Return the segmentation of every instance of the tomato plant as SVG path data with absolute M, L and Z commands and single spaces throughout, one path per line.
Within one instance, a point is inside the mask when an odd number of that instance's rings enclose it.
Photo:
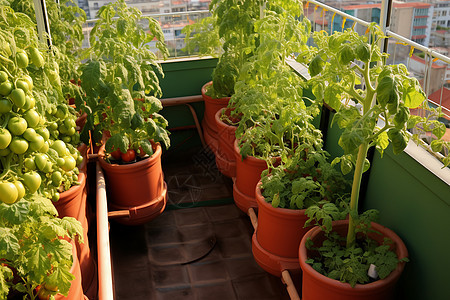
M 88 139 L 88 130 L 93 130 L 93 136 L 98 140 L 106 130 L 110 132 L 111 136 L 107 141 L 105 147 L 107 153 L 119 150 L 124 154 L 130 148 L 140 145 L 147 153 L 151 153 L 151 147 L 150 138 L 156 142 L 162 142 L 167 148 L 170 143 L 167 129 L 167 121 L 158 113 L 162 108 L 161 102 L 156 97 L 161 96 L 161 90 L 159 86 L 158 75 L 162 75 L 162 67 L 156 62 L 157 58 L 147 45 L 148 41 L 153 41 L 161 55 L 165 57 L 168 53 L 164 41 L 164 37 L 161 27 L 155 19 L 148 17 L 144 17 L 140 11 L 126 5 L 125 1 L 120 0 L 101 7 L 98 13 L 98 18 L 91 36 L 90 59 L 80 67 L 81 75 L 81 86 L 86 95 L 86 105 L 76 100 L 77 107 L 88 113 L 86 123 L 80 135 L 82 140 Z M 148 31 L 142 28 L 141 23 L 148 24 Z M 102 117 L 100 122 L 95 120 L 96 116 Z M 72 133 L 68 129 L 66 135 Z

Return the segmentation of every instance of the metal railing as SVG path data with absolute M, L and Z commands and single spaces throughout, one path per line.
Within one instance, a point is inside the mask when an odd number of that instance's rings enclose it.
M 161 25 L 165 38 L 165 42 L 170 54 L 169 58 L 175 58 L 196 55 L 192 54 L 189 55 L 182 50 L 185 46 L 185 36 L 180 32 L 186 25 L 191 24 L 211 15 L 208 10 L 197 10 L 195 11 L 189 11 L 165 13 L 149 14 L 142 14 L 146 17 L 151 17 L 157 20 Z M 91 19 L 86 21 L 84 28 L 84 35 L 83 48 L 89 47 L 90 32 L 98 19 Z M 154 51 L 158 56 L 158 51 L 155 47 Z
M 450 109 L 443 106 L 443 97 L 446 93 L 450 94 L 450 57 L 447 56 L 390 30 L 388 25 L 379 24 L 389 39 L 384 51 L 390 54 L 388 63 L 394 64 L 403 63 L 407 68 L 411 75 L 417 78 L 421 84 L 423 89 L 427 96 L 428 104 L 433 107 L 440 107 L 444 116 L 439 120 L 446 124 L 447 128 L 447 134 L 450 134 Z M 324 30 L 332 34 L 332 31 L 339 31 L 345 28 L 351 28 L 359 32 L 365 32 L 365 29 L 372 23 L 360 19 L 345 12 L 315 0 L 304 1 L 305 15 L 311 19 L 313 30 Z M 383 19 L 383 11 L 388 9 L 387 0 L 384 0 L 379 7 L 381 12 L 381 19 Z M 334 28 L 336 16 L 339 16 L 339 21 L 342 21 L 338 29 Z M 423 135 L 422 139 L 430 143 L 433 137 L 429 135 Z M 419 108 L 417 114 L 424 116 L 425 111 Z M 363 26 L 364 30 L 357 30 L 356 26 Z

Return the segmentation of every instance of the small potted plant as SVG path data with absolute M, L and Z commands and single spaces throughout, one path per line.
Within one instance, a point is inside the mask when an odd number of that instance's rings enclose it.
M 262 172 L 275 157 L 283 158 L 285 148 L 295 149 L 294 143 L 301 143 L 302 138 L 296 134 L 302 131 L 307 132 L 306 139 L 313 135 L 313 127 L 310 123 L 312 117 L 318 114 L 318 109 L 316 105 L 306 106 L 303 100 L 303 93 L 304 81 L 294 73 L 286 61 L 294 52 L 301 53 L 305 48 L 310 25 L 308 20 L 298 21 L 296 16 L 301 16 L 302 12 L 300 8 L 288 10 L 293 2 L 285 2 L 281 5 L 268 2 L 262 18 L 254 23 L 259 40 L 259 45 L 254 55 L 242 68 L 239 81 L 236 85 L 236 93 L 232 98 L 228 106 L 233 113 L 238 115 L 240 120 L 235 132 L 237 143 L 233 151 L 236 163 L 236 179 L 234 183 L 234 198 L 240 207 L 246 209 L 256 204 L 254 190 Z M 251 170 L 246 167 L 251 165 L 255 167 Z
M 382 154 L 390 143 L 394 154 L 402 153 L 410 137 L 408 129 L 415 127 L 424 130 L 430 129 L 438 139 L 432 143 L 433 149 L 448 147 L 448 143 L 439 140 L 445 132 L 445 126 L 436 120 L 411 115 L 409 109 L 422 105 L 426 97 L 417 80 L 408 76 L 407 68 L 402 65 L 386 65 L 387 54 L 381 52 L 378 43 L 385 38 L 378 26 L 371 24 L 367 32 L 368 36 L 361 36 L 351 30 L 336 32 L 330 36 L 326 32 L 314 33 L 314 40 L 317 46 L 316 55 L 309 65 L 312 90 L 317 99 L 322 99 L 337 112 L 333 120 L 343 131 L 338 142 L 344 151 L 344 155 L 335 159 L 332 163 L 340 163 L 342 172 L 346 174 L 354 170 L 348 220 L 326 225 L 322 224 L 306 233 L 301 242 L 299 252 L 299 259 L 303 274 L 302 299 L 389 299 L 393 296 L 394 286 L 403 269 L 408 253 L 404 244 L 392 231 L 372 221 L 376 215 L 373 211 L 358 213 L 358 206 L 362 173 L 369 168 L 367 154 L 369 147 L 375 147 Z M 318 219 L 318 207 L 311 207 L 307 213 L 314 221 Z M 414 139 L 418 140 L 418 135 L 411 135 Z M 361 83 L 365 88 L 357 88 Z M 449 159 L 444 162 L 448 165 Z
M 155 97 L 162 96 L 157 75 L 162 75 L 162 68 L 157 62 L 157 55 L 152 51 L 151 44 L 164 56 L 168 55 L 160 25 L 154 18 L 143 17 L 139 9 L 128 7 L 124 0 L 119 0 L 102 7 L 97 14 L 98 20 L 91 32 L 90 40 L 91 46 L 86 51 L 87 62 L 81 66 L 81 85 L 86 95 L 82 99 L 76 100 L 77 106 L 88 114 L 86 123 L 81 133 L 82 139 L 88 138 L 88 131 L 92 130 L 94 139 L 98 142 L 103 139 L 104 144 L 99 154 L 99 160 L 107 178 L 110 203 L 113 209 L 134 211 L 130 218 L 119 220 L 129 224 L 135 224 L 148 221 L 160 214 L 165 207 L 167 190 L 165 185 L 161 168 L 161 142 L 168 148 L 170 143 L 167 129 L 167 121 L 158 113 L 162 108 L 161 101 Z
M 205 105 L 205 110 L 202 124 L 206 143 L 217 156 L 218 149 L 218 130 L 215 120 L 215 115 L 218 110 L 227 106 L 230 98 L 235 93 L 235 85 L 238 79 L 241 67 L 253 53 L 255 46 L 255 36 L 253 24 L 260 16 L 260 1 L 250 0 L 238 1 L 234 0 L 230 1 L 213 0 L 210 4 L 211 17 L 206 18 L 200 22 L 185 27 L 182 32 L 186 34 L 186 50 L 190 52 L 197 51 L 202 55 L 208 55 L 219 56 L 217 65 L 212 75 L 212 81 L 205 84 L 201 90 Z
M 255 259 L 263 269 L 276 276 L 281 276 L 282 270 L 288 270 L 292 272 L 297 272 L 301 269 L 298 260 L 298 250 L 301 238 L 312 226 L 305 226 L 308 220 L 305 210 L 314 205 L 327 212 L 327 218 L 320 221 L 325 224 L 329 224 L 333 220 L 337 220 L 345 218 L 348 206 L 346 195 L 348 184 L 341 174 L 327 161 L 328 154 L 320 148 L 316 151 L 316 146 L 306 143 L 299 143 L 292 155 L 287 156 L 279 166 L 263 171 L 261 179 L 256 188 L 256 199 L 258 207 L 258 225 L 252 239 L 252 249 Z

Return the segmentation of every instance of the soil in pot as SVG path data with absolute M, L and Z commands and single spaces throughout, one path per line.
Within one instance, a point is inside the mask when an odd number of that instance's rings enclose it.
M 314 270 L 311 265 L 305 263 L 309 258 L 314 256 L 314 251 L 306 249 L 306 243 L 309 238 L 314 242 L 315 247 L 319 246 L 325 239 L 323 231 L 318 227 L 314 227 L 305 234 L 301 241 L 299 249 L 299 262 L 303 273 L 302 292 L 302 300 L 309 300 L 323 299 L 336 300 L 390 300 L 396 299 L 395 294 L 395 284 L 398 280 L 404 268 L 404 262 L 399 262 L 395 270 L 390 273 L 386 278 L 377 280 L 373 282 L 365 284 L 357 284 L 353 287 L 348 283 L 344 283 L 327 277 Z M 373 229 L 382 234 L 370 233 L 369 237 L 381 244 L 386 236 L 394 242 L 392 248 L 400 259 L 407 257 L 408 253 L 406 247 L 400 238 L 391 230 L 379 224 L 371 223 Z M 333 222 L 333 231 L 338 233 L 341 236 L 346 236 L 348 228 L 348 220 L 342 220 Z
M 288 270 L 292 273 L 300 273 L 300 266 L 298 260 L 298 250 L 302 236 L 312 227 L 303 228 L 304 224 L 308 218 L 305 214 L 305 210 L 297 210 L 281 208 L 275 208 L 269 203 L 267 203 L 261 193 L 261 182 L 259 182 L 256 188 L 256 199 L 258 207 L 258 226 L 252 238 L 252 249 L 253 255 L 257 263 L 266 271 L 276 276 L 281 277 L 282 270 Z
M 216 154 L 218 147 L 218 138 L 217 133 L 218 131 L 215 119 L 216 112 L 227 106 L 230 99 L 230 97 L 218 98 L 212 98 L 206 94 L 207 89 L 212 86 L 212 80 L 203 86 L 201 90 L 204 103 L 205 107 L 204 116 L 202 122 L 203 133 L 205 141 L 209 148 Z

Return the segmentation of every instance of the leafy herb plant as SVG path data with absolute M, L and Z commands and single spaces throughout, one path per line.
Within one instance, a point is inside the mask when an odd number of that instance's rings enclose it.
M 168 53 L 164 43 L 164 38 L 160 25 L 155 19 L 148 17 L 143 17 L 140 11 L 135 8 L 128 7 L 124 0 L 119 0 L 102 7 L 97 14 L 98 20 L 91 32 L 90 41 L 91 46 L 85 52 L 88 61 L 81 66 L 81 85 L 85 93 L 85 97 L 76 97 L 76 106 L 89 114 L 86 123 L 81 134 L 82 140 L 88 140 L 88 130 L 93 130 L 93 136 L 97 143 L 106 131 L 112 136 L 106 141 L 106 152 L 110 153 L 118 149 L 124 155 L 129 150 L 135 151 L 142 149 L 140 153 L 151 155 L 153 151 L 150 141 L 163 142 L 167 148 L 170 143 L 167 128 L 167 121 L 158 112 L 163 108 L 158 98 L 162 94 L 159 84 L 158 75 L 163 75 L 162 68 L 157 62 L 157 58 L 150 45 L 154 45 L 157 50 L 165 57 Z

